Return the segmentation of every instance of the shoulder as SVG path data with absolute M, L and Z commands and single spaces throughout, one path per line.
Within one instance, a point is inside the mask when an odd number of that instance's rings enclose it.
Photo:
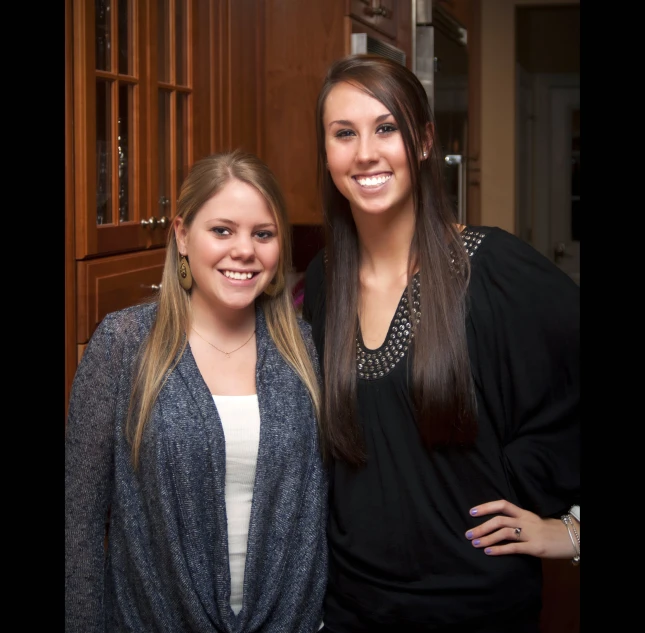
M 104 327 L 117 328 L 126 328 L 129 326 L 151 326 L 157 313 L 157 304 L 155 300 L 154 302 L 143 303 L 127 307 L 107 314 L 104 318 L 101 323 Z
M 98 373 L 118 373 L 117 367 L 124 368 L 131 365 L 137 356 L 143 341 L 149 332 L 156 313 L 156 303 L 139 305 L 108 313 L 100 322 L 93 333 L 82 356 L 76 373 L 79 377 L 84 374 L 94 376 Z
M 130 343 L 140 340 L 150 331 L 157 312 L 157 302 L 150 302 L 136 305 L 108 313 L 101 321 L 97 327 L 92 337 L 94 340 L 109 338 L 115 342 L 119 340 Z
M 465 245 L 468 249 L 478 253 L 477 259 L 481 261 L 483 252 L 485 258 L 491 258 L 508 256 L 512 257 L 522 253 L 526 255 L 538 255 L 544 258 L 532 245 L 506 230 L 496 226 L 476 225 L 468 225 L 461 233 Z
M 471 317 L 491 319 L 498 327 L 520 331 L 530 328 L 537 328 L 543 331 L 564 331 L 572 335 L 579 329 L 580 288 L 569 276 L 527 242 L 498 227 L 467 227 L 477 235 L 477 248 L 471 253 L 471 277 L 469 285 L 469 304 Z
M 579 287 L 572 279 L 545 256 L 526 241 L 499 227 L 489 226 L 469 226 L 463 233 L 466 246 L 471 255 L 473 282 L 504 284 L 519 285 L 534 291 L 542 288 L 576 296 L 579 294 Z M 468 237 L 472 246 L 467 245 Z

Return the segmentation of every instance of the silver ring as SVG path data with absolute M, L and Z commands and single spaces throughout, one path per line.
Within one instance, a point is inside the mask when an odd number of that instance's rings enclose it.
M 520 527 L 516 527 L 514 530 L 514 533 L 517 541 L 518 539 L 519 541 L 520 537 L 522 528 Z

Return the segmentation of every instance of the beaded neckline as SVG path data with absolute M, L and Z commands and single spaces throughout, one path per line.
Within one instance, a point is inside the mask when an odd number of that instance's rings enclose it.
M 413 276 L 412 285 L 412 305 L 409 305 L 407 289 L 403 293 L 394 315 L 385 341 L 379 348 L 372 350 L 366 349 L 363 344 L 360 329 L 356 340 L 356 361 L 357 375 L 359 379 L 372 380 L 378 379 L 388 375 L 405 356 L 414 338 L 414 326 L 421 319 L 420 304 L 420 287 L 419 272 Z M 486 234 L 485 231 L 466 228 L 461 233 L 464 247 L 470 258 L 474 255 Z

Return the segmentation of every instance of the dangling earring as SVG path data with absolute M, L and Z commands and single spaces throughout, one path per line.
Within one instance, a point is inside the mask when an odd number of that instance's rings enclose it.
M 423 158 L 426 159 L 428 155 L 428 152 L 424 150 L 423 153 Z
M 187 257 L 182 255 L 179 263 L 178 272 L 178 276 L 180 284 L 184 290 L 188 291 L 192 288 L 193 280 L 191 270 L 188 262 Z
M 278 273 L 271 282 L 264 290 L 263 292 L 269 296 L 275 296 L 281 292 L 285 285 L 283 276 Z

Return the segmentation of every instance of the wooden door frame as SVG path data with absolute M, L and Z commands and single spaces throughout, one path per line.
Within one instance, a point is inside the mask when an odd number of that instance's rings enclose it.
M 67 418 L 68 404 L 72 381 L 77 367 L 76 332 L 76 297 L 75 240 L 74 156 L 73 139 L 73 103 L 74 99 L 72 78 L 73 74 L 73 45 L 72 0 L 65 0 L 65 302 L 64 306 L 65 316 L 65 421 Z
M 550 204 L 550 169 L 551 155 L 550 148 L 553 134 L 550 111 L 551 107 L 551 92 L 556 89 L 561 88 L 579 87 L 579 74 L 562 74 L 534 73 L 533 78 L 535 126 L 534 145 L 534 173 L 532 189 L 533 195 L 533 220 L 531 244 L 540 252 L 553 261 L 553 247 L 551 237 Z

